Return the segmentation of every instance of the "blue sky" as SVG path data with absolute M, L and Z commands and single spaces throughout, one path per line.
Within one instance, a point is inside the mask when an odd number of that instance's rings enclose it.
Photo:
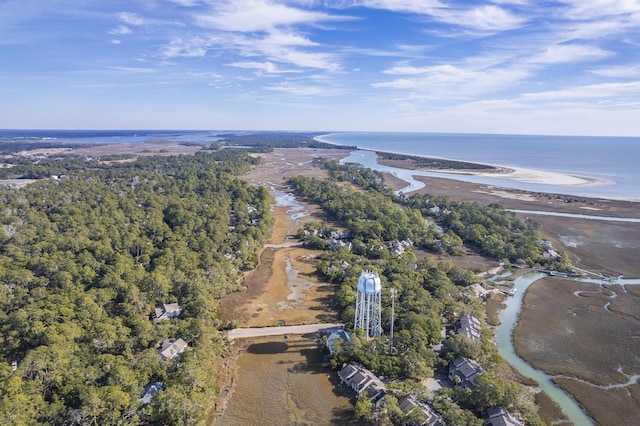
M 358 130 L 640 136 L 640 0 L 503 0 L 483 1 L 429 0 L 4 0 L 0 1 L 0 128 L 103 129 L 189 129 Z

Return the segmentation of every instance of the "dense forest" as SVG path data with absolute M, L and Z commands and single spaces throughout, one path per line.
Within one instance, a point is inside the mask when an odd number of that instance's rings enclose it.
M 322 206 L 328 220 L 340 223 L 352 233 L 353 244 L 357 250 L 363 245 L 370 248 L 383 246 L 386 241 L 410 239 L 419 248 L 435 252 L 456 255 L 472 252 L 494 259 L 502 260 L 509 264 L 536 266 L 558 270 L 569 269 L 568 257 L 564 254 L 556 258 L 546 258 L 543 254 L 544 250 L 538 233 L 541 224 L 532 219 L 522 220 L 514 213 L 497 204 L 482 206 L 475 203 L 453 202 L 446 197 L 416 194 L 406 197 L 402 194 L 395 194 L 386 186 L 380 173 L 356 164 L 341 165 L 325 160 L 316 160 L 316 164 L 328 169 L 333 180 L 325 180 L 296 177 L 289 180 L 296 193 Z M 348 182 L 367 191 L 359 191 L 335 182 Z M 377 250 L 378 255 L 384 255 L 385 250 Z M 315 236 L 309 236 L 306 240 L 313 240 Z M 315 238 L 315 244 L 323 244 Z
M 105 164 L 98 159 L 59 158 L 23 166 L 23 173 L 45 178 L 22 189 L 0 188 L 0 376 L 0 415 L 4 424 L 94 425 L 113 424 L 196 424 L 207 416 L 215 390 L 216 361 L 224 343 L 224 327 L 216 318 L 216 298 L 238 289 L 241 273 L 256 266 L 257 254 L 271 225 L 268 190 L 252 187 L 235 177 L 259 161 L 239 151 L 228 150 L 175 157 L 144 157 L 132 162 Z M 181 339 L 188 344 L 183 353 L 172 359 L 162 360 L 158 346 L 166 339 Z M 150 315 L 159 305 L 177 302 L 183 309 L 179 317 L 164 321 L 153 321 Z M 162 389 L 149 405 L 139 401 L 145 385 L 161 381 Z
M 377 152 L 377 155 L 383 160 L 409 160 L 412 167 L 432 169 L 449 169 L 480 170 L 486 171 L 491 170 L 496 170 L 495 166 L 488 165 L 477 163 L 473 163 L 462 161 L 429 157 L 417 156 L 402 154 L 382 152 Z
M 501 406 L 519 414 L 529 424 L 541 424 L 531 391 L 517 381 L 492 342 L 490 329 L 485 324 L 477 341 L 453 333 L 444 338 L 442 332 L 449 328 L 463 315 L 472 315 L 485 323 L 486 312 L 483 302 L 468 289 L 469 285 L 479 282 L 474 273 L 433 257 L 417 256 L 416 250 L 449 256 L 475 253 L 506 262 L 563 266 L 565 258 L 551 260 L 544 258 L 537 231 L 540 225 L 532 221 L 522 221 L 514 214 L 496 205 L 482 207 L 474 204 L 450 202 L 446 197 L 410 196 L 396 195 L 386 187 L 380 173 L 352 164 L 343 165 L 320 161 L 330 172 L 331 179 L 293 177 L 288 181 L 295 193 L 322 207 L 326 221 L 307 223 L 297 235 L 307 246 L 323 250 L 317 265 L 318 274 L 338 287 L 335 299 L 348 330 L 353 327 L 356 286 L 360 275 L 364 270 L 376 271 L 382 280 L 383 328 L 389 331 L 391 314 L 391 287 L 396 291 L 393 342 L 387 337 L 369 340 L 356 336 L 331 358 L 332 367 L 338 368 L 351 359 L 359 362 L 379 375 L 403 380 L 390 384 L 390 393 L 383 403 L 383 409 L 374 410 L 366 398 L 359 398 L 355 415 L 372 423 L 402 425 L 410 420 L 398 409 L 397 401 L 409 392 L 428 400 L 449 426 L 482 424 L 481 416 L 488 407 Z M 459 357 L 468 357 L 478 361 L 487 373 L 480 376 L 475 390 L 452 388 L 431 395 L 418 383 L 440 369 L 444 373 L 449 363 Z M 432 348 L 442 342 L 442 348 L 437 354 Z

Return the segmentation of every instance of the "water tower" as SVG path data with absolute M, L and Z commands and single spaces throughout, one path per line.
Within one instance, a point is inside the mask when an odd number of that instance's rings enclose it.
M 381 282 L 377 273 L 366 271 L 360 275 L 357 285 L 356 304 L 354 326 L 355 330 L 360 329 L 364 330 L 367 340 L 371 337 L 382 336 L 381 310 Z

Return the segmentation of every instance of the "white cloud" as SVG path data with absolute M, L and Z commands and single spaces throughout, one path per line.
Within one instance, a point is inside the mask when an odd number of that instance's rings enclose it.
M 268 73 L 273 73 L 278 72 L 276 65 L 272 63 L 267 61 L 268 62 L 235 62 L 227 65 L 240 68 L 252 69 L 256 69 Z
M 283 92 L 298 96 L 320 96 L 326 94 L 326 88 L 318 86 L 307 85 L 293 84 L 294 83 L 283 82 L 282 84 L 268 86 L 265 88 L 269 90 Z
M 270 31 L 265 39 L 263 39 L 264 43 L 272 45 L 295 46 L 317 46 L 318 44 L 312 41 L 307 38 L 291 32 L 280 31 L 274 30 L 275 31 Z
M 131 67 L 111 66 L 113 67 L 109 67 L 114 70 L 127 72 L 130 73 L 143 74 L 156 73 L 158 69 L 151 68 L 135 67 Z
M 321 12 L 305 10 L 266 0 L 234 0 L 217 2 L 213 9 L 209 13 L 196 15 L 196 23 L 201 26 L 224 31 L 243 32 L 269 31 L 279 27 L 306 24 L 314 24 L 325 21 L 346 19 Z
M 236 49 L 243 57 L 253 57 L 260 56 L 271 62 L 286 63 L 303 68 L 314 68 L 332 72 L 338 71 L 340 66 L 335 55 L 331 53 L 323 52 L 312 52 L 299 49 L 301 47 L 312 47 L 316 44 L 303 37 L 275 31 L 261 38 L 255 38 L 243 35 L 223 38 L 221 39 L 225 49 Z
M 637 100 L 637 95 L 640 94 L 640 81 L 625 83 L 606 83 L 573 87 L 549 91 L 523 94 L 520 98 L 527 101 L 542 101 L 581 100 L 585 100 L 597 98 L 608 98 L 634 96 Z
M 483 32 L 497 32 L 509 30 L 521 27 L 527 20 L 514 14 L 505 9 L 491 5 L 485 5 L 468 9 L 461 9 L 457 10 L 451 9 L 443 9 L 438 11 L 434 16 L 440 21 Z
M 393 75 L 415 75 L 424 74 L 437 67 L 418 67 L 407 65 L 400 65 L 383 71 L 383 73 Z M 451 67 L 450 65 L 444 67 Z
M 270 55 L 276 61 L 288 63 L 305 68 L 315 68 L 333 72 L 338 71 L 340 67 L 338 63 L 334 61 L 333 55 L 326 53 L 317 53 L 305 52 L 292 49 L 285 49 Z
M 133 31 L 131 29 L 123 25 L 120 26 L 112 29 L 108 31 L 109 34 L 114 35 L 124 35 L 129 34 Z
M 640 13 L 640 1 L 636 0 L 562 0 L 562 3 L 567 4 L 566 16 L 572 19 L 595 19 L 608 16 L 628 14 Z
M 187 74 L 189 75 L 196 78 L 215 79 L 219 80 L 224 78 L 223 77 L 223 76 L 217 73 L 213 72 L 191 72 Z
M 499 4 L 504 5 L 502 4 L 515 5 L 522 6 L 526 6 L 531 4 L 531 0 L 491 0 L 492 3 Z
M 352 2 L 351 6 L 362 6 L 372 8 L 409 13 L 431 15 L 436 9 L 448 7 L 438 0 L 361 0 Z
M 202 4 L 202 0 L 167 0 L 170 2 L 180 6 L 189 7 L 197 6 Z
M 626 65 L 605 67 L 592 70 L 590 71 L 594 74 L 607 77 L 620 78 L 640 78 L 640 65 L 637 64 L 633 65 Z
M 195 37 L 189 40 L 185 40 L 181 38 L 177 38 L 171 41 L 170 44 L 162 49 L 162 54 L 166 57 L 170 58 L 179 57 L 202 57 L 206 55 L 208 48 L 208 42 L 202 38 L 198 37 Z
M 533 63 L 544 64 L 573 63 L 598 60 L 609 56 L 614 53 L 604 50 L 594 46 L 579 44 L 563 44 L 561 45 L 554 45 L 547 47 L 545 51 L 531 57 L 528 62 Z
M 434 20 L 458 26 L 483 33 L 491 33 L 509 30 L 521 27 L 526 21 L 525 17 L 518 16 L 506 9 L 495 5 L 485 5 L 473 7 L 464 7 L 433 0 L 364 0 L 352 2 L 354 5 L 399 12 L 411 13 L 430 17 Z M 516 0 L 508 3 L 522 3 Z
M 341 68 L 334 54 L 323 52 L 310 52 L 299 49 L 299 47 L 314 47 L 316 44 L 306 38 L 293 34 L 276 31 L 261 38 L 256 38 L 246 35 L 225 35 L 221 34 L 206 38 L 197 36 L 190 39 L 176 38 L 161 50 L 161 54 L 166 57 L 201 57 L 206 55 L 208 51 L 234 52 L 242 57 L 249 58 L 263 57 L 265 62 L 288 64 L 301 68 L 313 68 L 336 73 Z M 250 60 L 252 61 L 236 61 L 240 63 L 252 62 L 256 63 L 261 61 Z
M 307 1 L 290 1 L 289 3 L 266 0 L 227 0 L 208 3 L 213 7 L 206 13 L 199 13 L 192 15 L 197 26 L 213 33 L 187 41 L 176 39 L 162 52 L 166 56 L 203 56 L 207 51 L 232 52 L 251 60 L 235 62 L 242 64 L 288 64 L 301 68 L 314 68 L 334 72 L 340 69 L 336 54 L 325 52 L 323 47 L 299 31 L 300 26 L 316 26 L 325 21 L 351 19 L 314 10 L 309 10 L 294 6 L 308 6 L 315 3 Z M 271 67 L 262 68 L 262 72 L 270 72 Z
M 412 91 L 414 97 L 447 99 L 462 98 L 500 91 L 507 88 L 511 88 L 531 75 L 531 71 L 524 67 L 518 67 L 490 68 L 482 70 L 467 69 L 449 64 L 435 66 L 417 67 L 403 65 L 394 67 L 383 72 L 392 75 L 401 75 L 406 77 L 386 82 L 372 83 L 373 88 L 392 88 Z
M 624 15 L 604 17 L 591 20 L 565 21 L 560 24 L 556 25 L 555 31 L 562 40 L 601 40 L 614 37 L 621 35 L 637 36 L 640 30 L 640 12 L 633 15 Z
M 250 69 L 254 69 L 261 73 L 273 74 L 290 73 L 299 72 L 292 70 L 285 70 L 281 69 L 275 64 L 269 61 L 263 62 L 241 61 L 243 62 L 236 62 L 228 64 L 230 66 L 239 68 Z
M 119 20 L 124 23 L 129 25 L 136 26 L 140 26 L 145 24 L 145 20 L 137 14 L 128 12 L 122 12 L 117 15 Z

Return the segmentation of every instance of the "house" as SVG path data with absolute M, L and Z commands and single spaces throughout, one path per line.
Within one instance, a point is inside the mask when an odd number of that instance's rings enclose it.
M 388 242 L 389 251 L 391 254 L 396 255 L 401 255 L 404 253 L 405 249 L 413 246 L 413 242 L 411 239 L 407 238 L 407 239 L 400 241 L 393 241 L 389 243 Z
M 159 351 L 159 353 L 163 360 L 169 360 L 174 358 L 181 353 L 187 348 L 188 344 L 182 339 L 180 338 L 176 340 L 174 339 L 165 339 L 161 344 Z
M 338 373 L 341 382 L 346 384 L 354 390 L 358 394 L 365 392 L 370 399 L 379 400 L 386 392 L 386 387 L 382 381 L 372 372 L 355 362 L 351 361 L 342 368 Z
M 487 290 L 482 287 L 481 285 L 476 283 L 468 287 L 474 292 L 476 298 L 482 298 L 482 299 L 486 298 L 489 294 Z
M 412 421 L 408 424 L 411 426 L 445 426 L 445 424 L 441 417 L 433 410 L 431 406 L 424 402 L 419 400 L 415 395 L 409 394 L 399 401 L 398 405 L 401 410 L 406 414 L 417 412 L 421 413 L 422 421 Z
M 350 336 L 345 330 L 341 329 L 342 330 L 333 331 L 328 334 L 327 339 L 327 346 L 331 355 L 334 355 L 338 350 L 342 346 L 350 341 Z
M 352 242 L 345 242 L 344 240 L 336 239 L 331 239 L 329 243 L 329 248 L 333 250 L 338 250 L 344 247 L 345 247 L 349 250 L 351 250 L 352 246 Z
M 396 255 L 400 256 L 404 253 L 405 249 L 402 245 L 397 242 L 395 242 L 390 244 L 389 250 L 392 255 Z
M 448 376 L 451 381 L 458 386 L 464 389 L 474 389 L 474 383 L 477 375 L 485 373 L 485 371 L 473 360 L 461 357 L 454 360 L 449 366 L 449 374 Z
M 163 382 L 153 382 L 145 386 L 142 394 L 140 399 L 138 401 L 143 404 L 149 404 L 153 396 L 157 393 L 162 390 L 163 386 Z
M 488 411 L 483 415 L 483 426 L 520 426 L 524 424 L 514 415 L 503 408 L 499 407 L 493 407 L 486 410 Z
M 433 216 L 440 216 L 442 213 L 442 209 L 438 206 L 434 206 L 428 210 L 428 213 Z
M 183 309 L 178 303 L 172 303 L 170 304 L 162 304 L 160 307 L 156 308 L 152 314 L 152 318 L 157 321 L 173 318 L 179 316 Z
M 455 325 L 454 329 L 457 334 L 463 335 L 473 340 L 479 340 L 481 336 L 481 324 L 478 319 L 471 315 L 462 315 Z

